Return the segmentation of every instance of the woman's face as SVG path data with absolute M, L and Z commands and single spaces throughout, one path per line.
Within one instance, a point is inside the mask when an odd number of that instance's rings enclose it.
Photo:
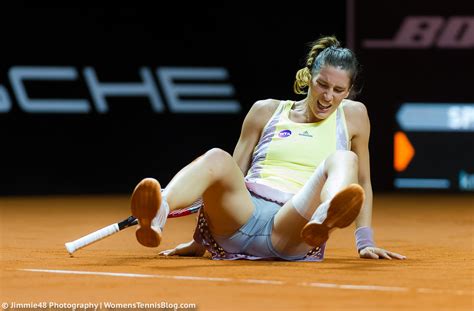
M 348 97 L 350 90 L 350 76 L 348 71 L 328 65 L 321 68 L 321 70 L 316 75 L 312 77 L 311 83 L 308 94 L 308 104 L 311 111 L 316 118 L 320 120 L 326 119 L 330 115 L 336 110 L 344 98 Z

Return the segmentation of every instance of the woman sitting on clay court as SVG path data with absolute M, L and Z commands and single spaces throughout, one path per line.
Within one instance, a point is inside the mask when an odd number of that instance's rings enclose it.
M 202 256 L 207 248 L 213 259 L 256 259 L 306 261 L 319 261 L 323 259 L 325 244 L 332 229 L 346 227 L 355 221 L 355 238 L 359 256 L 363 258 L 405 259 L 404 256 L 375 246 L 371 227 L 372 207 L 372 194 L 368 148 L 370 125 L 366 107 L 362 103 L 347 99 L 355 92 L 354 85 L 358 72 L 358 63 L 352 50 L 341 47 L 336 37 L 320 37 L 313 43 L 306 60 L 306 66 L 297 72 L 293 90 L 298 94 L 308 94 L 300 101 L 268 99 L 257 101 L 246 115 L 238 142 L 232 155 L 220 149 L 211 149 L 177 173 L 162 193 L 159 182 L 152 178 L 145 178 L 137 185 L 132 195 L 131 204 L 132 213 L 140 222 L 136 234 L 138 241 L 144 246 L 157 247 L 160 243 L 168 212 L 186 207 L 202 197 L 204 204 L 200 211 L 193 240 L 161 253 L 167 255 Z

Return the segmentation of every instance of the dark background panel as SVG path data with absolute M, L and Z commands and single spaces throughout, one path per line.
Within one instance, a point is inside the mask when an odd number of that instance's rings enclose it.
M 395 119 L 396 112 L 403 102 L 474 102 L 471 92 L 473 66 L 472 49 L 455 50 L 432 47 L 420 50 L 400 49 L 365 49 L 362 44 L 365 39 L 391 38 L 395 35 L 404 17 L 409 15 L 474 16 L 473 3 L 459 0 L 442 5 L 428 1 L 393 3 L 353 0 L 355 12 L 346 12 L 346 0 L 316 3 L 314 8 L 298 5 L 246 7 L 230 3 L 213 6 L 172 4 L 166 8 L 140 4 L 126 6 L 112 5 L 101 7 L 46 7 L 19 2 L 14 6 L 3 6 L 0 12 L 0 26 L 3 30 L 0 69 L 0 83 L 12 99 L 11 111 L 0 113 L 0 132 L 3 138 L 0 159 L 0 195 L 31 194 L 129 193 L 138 180 L 146 176 L 156 177 L 165 185 L 179 169 L 210 148 L 218 147 L 232 153 L 240 132 L 240 127 L 247 111 L 256 100 L 268 98 L 285 99 L 301 99 L 291 92 L 296 71 L 303 66 L 309 43 L 322 35 L 334 34 L 344 43 L 350 39 L 346 37 L 346 30 L 353 26 L 355 49 L 362 65 L 362 92 L 357 99 L 366 104 L 372 124 L 370 145 L 373 186 L 375 191 L 393 191 L 393 133 L 400 129 Z M 143 66 L 152 72 L 154 85 L 166 108 L 160 113 L 153 112 L 149 98 L 143 96 L 106 98 L 110 111 L 101 114 L 92 105 L 89 114 L 32 114 L 22 110 L 14 94 L 8 73 L 13 66 L 67 66 L 79 72 L 75 81 L 30 81 L 25 84 L 31 97 L 83 99 L 94 102 L 83 73 L 85 67 L 93 67 L 99 79 L 103 83 L 141 82 L 139 71 Z M 165 67 L 193 68 L 220 67 L 228 71 L 229 79 L 219 82 L 232 85 L 236 93 L 230 98 L 239 101 L 241 111 L 235 114 L 172 113 L 155 70 Z M 460 136 L 452 133 L 442 134 L 450 142 L 425 140 L 431 133 L 410 134 L 420 154 L 428 154 L 436 144 L 450 152 L 433 153 L 440 156 L 425 163 L 443 163 L 442 171 L 451 176 L 458 174 L 460 160 L 474 158 L 473 149 L 465 146 L 459 154 L 452 151 L 456 143 L 467 145 L 473 139 L 471 131 Z M 422 177 L 428 164 L 419 165 L 418 157 L 404 174 Z M 346 13 L 354 13 L 354 25 L 346 25 Z M 474 174 L 473 164 L 463 166 L 465 172 Z
M 394 179 L 398 177 L 409 178 L 445 178 L 451 180 L 453 186 L 446 191 L 459 192 L 458 178 L 461 171 L 467 172 L 474 178 L 474 136 L 472 129 L 467 132 L 447 132 L 427 131 L 406 133 L 416 151 L 416 155 L 407 170 L 399 174 L 393 171 L 393 134 L 402 129 L 395 117 L 403 103 L 459 103 L 470 104 L 474 103 L 474 95 L 469 91 L 472 87 L 472 73 L 474 69 L 474 22 L 469 26 L 461 28 L 456 34 L 455 39 L 470 38 L 471 45 L 463 48 L 443 47 L 438 44 L 441 36 L 447 29 L 450 19 L 458 17 L 467 17 L 474 21 L 474 2 L 464 0 L 454 0 L 449 2 L 411 1 L 392 2 L 362 1 L 355 0 L 355 47 L 360 60 L 365 69 L 364 88 L 360 98 L 368 107 L 371 115 L 372 135 L 371 141 L 372 167 L 385 173 L 373 173 L 373 182 L 377 189 L 393 190 Z M 441 17 L 443 22 L 432 39 L 432 43 L 422 48 L 407 47 L 403 48 L 369 48 L 364 43 L 368 40 L 394 40 L 403 28 L 406 17 Z M 423 24 L 419 34 L 412 37 L 416 43 L 423 39 L 423 32 L 429 25 Z M 420 120 L 430 117 L 426 115 L 419 115 Z
M 321 4 L 320 10 L 340 15 L 341 23 L 333 23 L 323 14 L 317 19 L 295 7 L 277 8 L 272 12 L 265 8 L 242 8 L 231 4 L 209 7 L 194 5 L 183 7 L 174 6 L 164 9 L 148 6 L 88 8 L 43 7 L 26 4 L 2 9 L 0 15 L 2 29 L 9 29 L 4 38 L 7 48 L 2 49 L 0 84 L 5 86 L 12 100 L 12 111 L 0 115 L 0 131 L 4 134 L 0 182 L 2 194 L 107 193 L 129 192 L 136 182 L 145 176 L 155 176 L 165 185 L 179 169 L 210 148 L 217 147 L 232 152 L 239 135 L 244 116 L 254 101 L 266 98 L 296 98 L 292 93 L 293 74 L 302 66 L 308 43 L 322 34 L 335 34 L 344 41 L 344 1 L 334 4 Z M 37 81 L 25 83 L 32 98 L 64 98 L 93 100 L 82 73 L 84 66 L 94 67 L 100 82 L 140 82 L 139 67 L 146 67 L 154 73 L 159 67 L 225 67 L 229 73 L 228 83 L 234 86 L 236 99 L 240 104 L 242 112 L 235 114 L 178 114 L 170 112 L 159 79 L 154 75 L 154 81 L 165 105 L 165 112 L 153 113 L 147 97 L 113 97 L 107 99 L 110 112 L 100 115 L 93 106 L 89 114 L 33 114 L 22 111 L 17 102 L 7 72 L 13 66 L 71 66 L 79 72 L 78 80 L 65 82 Z

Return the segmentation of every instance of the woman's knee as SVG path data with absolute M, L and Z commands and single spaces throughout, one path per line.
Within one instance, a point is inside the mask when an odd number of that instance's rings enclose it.
M 342 166 L 357 169 L 359 160 L 357 154 L 352 151 L 342 150 L 338 150 L 329 156 L 326 161 L 326 166 L 329 167 L 340 167 Z
M 206 152 L 203 156 L 203 160 L 207 166 L 209 174 L 213 177 L 218 179 L 226 176 L 234 163 L 233 157 L 226 151 L 219 148 L 213 148 Z

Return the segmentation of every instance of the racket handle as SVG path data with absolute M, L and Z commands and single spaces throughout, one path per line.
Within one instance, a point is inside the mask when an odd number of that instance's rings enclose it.
M 67 250 L 71 255 L 77 250 L 98 241 L 106 237 L 116 233 L 120 230 L 118 225 L 119 224 L 115 223 L 113 224 L 98 230 L 76 240 L 70 242 L 64 243 Z

